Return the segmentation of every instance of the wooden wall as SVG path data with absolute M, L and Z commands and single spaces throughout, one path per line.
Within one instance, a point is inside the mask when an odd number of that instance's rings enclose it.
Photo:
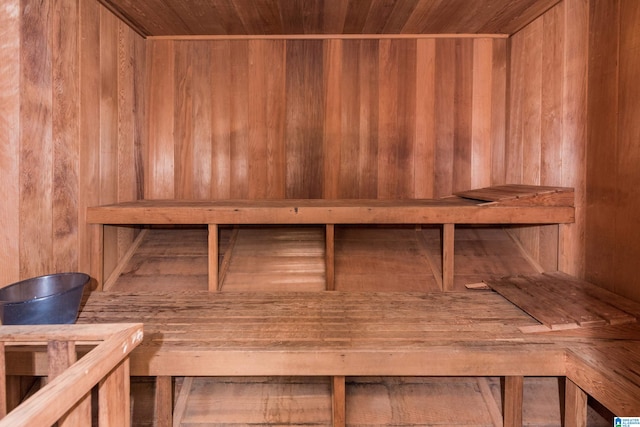
M 23 278 L 63 271 L 89 271 L 89 244 L 83 218 L 85 206 L 99 202 L 134 199 L 142 192 L 136 184 L 135 140 L 139 141 L 135 128 L 136 104 L 135 57 L 144 57 L 141 39 L 93 0 L 60 0 L 56 1 L 8 0 L 0 5 L 0 107 L 0 165 L 3 181 L 0 191 L 0 286 Z M 120 252 L 132 236 L 120 236 Z
M 146 161 L 144 194 L 148 198 L 251 198 L 341 197 L 364 198 L 433 197 L 472 187 L 488 185 L 505 175 L 504 155 L 507 43 L 503 38 L 427 38 L 421 39 L 325 40 L 149 40 L 147 45 L 148 85 L 148 144 L 144 151 Z
M 505 149 L 505 182 L 575 187 L 576 193 L 576 221 L 574 225 L 560 227 L 560 236 L 556 226 L 531 227 L 517 229 L 516 234 L 531 256 L 546 270 L 559 270 L 579 276 L 584 274 L 585 187 L 586 142 L 586 112 L 588 45 L 588 0 L 565 0 L 510 38 L 510 45 L 508 134 Z
M 553 227 L 535 227 L 516 230 L 523 244 L 543 266 L 577 274 L 640 300 L 638 281 L 633 268 L 638 251 L 637 194 L 637 81 L 638 9 L 633 0 L 565 0 L 509 39 L 471 38 L 187 41 L 143 40 L 93 0 L 5 0 L 0 6 L 0 165 L 3 181 L 0 191 L 0 285 L 39 274 L 65 270 L 88 270 L 90 248 L 82 214 L 87 205 L 146 197 L 210 198 L 225 197 L 437 197 L 464 188 L 507 182 L 520 182 L 574 186 L 577 192 L 577 224 L 563 228 L 557 238 Z M 128 247 L 133 232 L 111 230 L 106 234 L 108 270 Z M 589 67 L 589 121 L 587 134 L 587 63 Z
M 586 273 L 588 279 L 618 293 L 640 301 L 640 278 L 637 267 L 640 256 L 640 82 L 640 32 L 640 4 L 635 0 L 613 0 L 605 2 L 590 0 L 590 24 L 592 29 L 590 40 L 589 97 L 589 128 L 587 171 Z

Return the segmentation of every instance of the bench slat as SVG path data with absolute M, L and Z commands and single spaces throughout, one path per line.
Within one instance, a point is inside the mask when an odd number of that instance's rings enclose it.
M 513 206 L 487 205 L 467 199 L 453 197 L 448 199 L 426 200 L 326 200 L 322 199 L 262 200 L 246 200 L 196 201 L 184 200 L 142 200 L 87 208 L 87 222 L 95 224 L 280 224 L 442 224 L 446 223 L 465 224 L 504 224 L 569 223 L 574 222 L 574 208 L 570 206 Z

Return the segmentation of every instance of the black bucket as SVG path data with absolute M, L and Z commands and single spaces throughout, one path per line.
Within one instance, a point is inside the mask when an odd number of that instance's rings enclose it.
M 85 286 L 90 281 L 90 277 L 83 273 L 60 273 L 27 279 L 10 285 L 0 289 L 0 317 L 2 325 L 70 324 L 75 323 Z

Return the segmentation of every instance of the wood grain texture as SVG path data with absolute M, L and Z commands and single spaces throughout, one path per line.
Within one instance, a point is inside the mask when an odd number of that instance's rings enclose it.
M 496 294 L 487 292 L 469 293 L 283 292 L 171 292 L 123 293 L 93 292 L 77 322 L 81 324 L 136 317 L 145 323 L 145 340 L 131 360 L 131 375 L 175 375 L 180 376 L 223 375 L 357 375 L 562 375 L 566 351 L 554 345 L 544 336 L 522 334 L 517 327 L 535 323 L 532 319 Z M 454 325 L 450 320 L 452 315 L 458 320 Z
M 141 167 L 139 123 L 144 112 L 139 103 L 141 60 L 144 49 L 140 44 L 141 38 L 96 2 L 65 0 L 58 2 L 7 2 L 2 5 L 2 42 L 0 46 L 2 73 L 2 137 L 0 165 L 5 183 L 2 190 L 2 217 L 0 280 L 3 285 L 23 278 L 63 271 L 90 271 L 90 231 L 85 224 L 85 207 L 109 201 L 130 200 L 140 197 L 141 182 L 139 174 Z M 109 232 L 105 237 L 115 258 L 123 254 L 134 235 L 130 232 L 121 233 Z
M 19 173 L 20 145 L 20 63 L 20 1 L 12 0 L 0 3 L 0 73 L 3 77 L 0 81 L 0 129 L 4 129 L 0 135 L 0 168 L 3 178 L 3 184 L 0 188 L 0 198 L 3 202 L 0 206 L 0 270 L 0 287 L 20 279 L 19 246 L 20 239 L 19 228 L 20 216 L 18 191 L 20 179 Z
M 23 3 L 21 29 L 22 48 L 20 52 L 21 66 L 21 75 L 20 88 L 21 92 L 20 171 L 19 209 L 20 213 L 19 261 L 21 278 L 53 272 L 53 241 L 52 237 L 53 223 L 53 193 L 54 187 L 51 178 L 53 174 L 53 143 L 52 120 L 53 99 L 52 74 L 52 50 L 50 46 L 50 36 L 52 29 L 52 6 L 48 3 L 41 5 L 36 1 Z
M 504 425 L 509 426 L 518 427 L 523 425 L 523 392 L 524 378 L 521 376 L 506 376 L 505 379 L 504 401 L 503 405 L 504 417 Z
M 506 55 L 495 54 L 493 44 L 505 45 L 502 39 L 457 39 L 357 40 L 278 40 L 184 41 L 152 40 L 148 42 L 148 102 L 149 112 L 145 192 L 146 198 L 315 198 L 330 197 L 367 198 L 405 198 L 446 195 L 455 189 L 469 189 L 473 181 L 489 181 L 495 135 L 504 132 L 504 120 L 497 121 L 492 111 L 504 111 L 504 93 L 492 89 L 493 83 L 506 81 Z
M 52 260 L 52 271 L 63 271 L 78 264 L 77 236 L 78 232 L 79 152 L 80 141 L 78 129 L 79 111 L 78 99 L 79 95 L 78 26 L 79 17 L 77 0 L 65 0 L 57 3 L 52 16 L 52 39 L 57 41 L 53 48 L 52 61 L 52 125 L 53 161 L 52 182 L 53 186 L 52 203 L 52 234 L 54 241 Z
M 491 33 L 512 34 L 555 4 L 560 0 L 519 0 L 506 2 L 502 0 L 486 0 L 481 3 L 470 3 L 465 0 L 452 0 L 445 2 L 434 0 L 396 1 L 319 0 L 263 1 L 256 3 L 239 0 L 216 0 L 205 2 L 148 0 L 142 3 L 131 0 L 100 0 L 104 4 L 141 34 L 147 36 L 202 34 L 230 35 L 267 34 L 418 34 L 449 33 Z
M 546 269 L 558 268 L 571 274 L 580 274 L 584 269 L 584 248 L 581 237 L 584 233 L 586 117 L 586 70 L 588 61 L 586 41 L 588 34 L 586 22 L 587 2 L 574 0 L 561 3 L 524 28 L 511 38 L 508 127 L 508 135 L 505 149 L 506 181 L 513 183 L 534 183 L 544 185 L 558 185 L 576 187 L 576 225 L 564 227 L 559 231 L 543 227 L 516 229 L 516 235 L 533 258 Z
M 634 77 L 640 69 L 637 52 L 640 41 L 634 29 L 640 21 L 640 10 L 635 2 L 617 1 L 606 4 L 591 4 L 589 24 L 602 34 L 601 38 L 591 37 L 590 49 L 593 53 L 589 73 L 589 85 L 592 89 L 589 94 L 589 135 L 587 163 L 587 186 L 586 275 L 589 279 L 611 290 L 640 301 L 638 279 L 634 273 L 635 259 L 640 250 L 636 214 L 638 207 L 636 183 L 639 177 L 636 165 L 640 154 L 634 141 L 638 132 L 638 125 L 634 119 L 640 110 L 637 100 L 640 88 Z M 611 59 L 611 52 L 617 53 L 615 60 Z
M 91 230 L 91 226 L 85 225 L 86 215 L 86 207 L 100 202 L 100 192 L 95 190 L 100 185 L 100 153 L 99 146 L 95 141 L 100 141 L 100 86 L 99 73 L 96 68 L 100 62 L 100 51 L 98 47 L 100 42 L 100 7 L 93 2 L 82 1 L 80 7 L 79 46 L 78 50 L 80 65 L 79 75 L 81 88 L 79 96 L 80 106 L 79 137 L 81 142 L 79 146 L 79 155 L 81 160 L 79 166 L 79 180 L 82 184 L 78 189 L 79 198 L 78 203 L 79 207 L 78 218 L 79 223 L 78 236 L 79 241 L 78 268 L 84 271 L 91 271 L 94 277 L 97 272 L 90 265 L 96 261 L 91 255 L 95 246 L 102 242 L 95 242 L 92 236 L 102 235 L 102 230 Z M 103 274 L 100 270 L 98 279 L 101 283 Z

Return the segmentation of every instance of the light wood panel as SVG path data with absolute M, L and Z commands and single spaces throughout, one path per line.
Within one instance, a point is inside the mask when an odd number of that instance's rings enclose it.
M 142 164 L 140 145 L 142 131 L 136 125 L 144 113 L 144 106 L 140 105 L 142 84 L 143 39 L 96 2 L 88 0 L 72 0 L 36 2 L 26 1 L 2 3 L 2 40 L 0 47 L 2 74 L 2 138 L 0 162 L 4 184 L 2 188 L 0 286 L 26 277 L 72 270 L 89 271 L 90 254 L 89 229 L 85 227 L 85 207 L 105 202 L 140 198 L 143 181 L 139 177 Z M 111 230 L 104 235 L 112 266 L 124 252 L 133 237 L 131 231 L 121 232 Z
M 53 228 L 53 187 L 51 178 L 53 171 L 53 146 L 52 123 L 53 91 L 51 76 L 53 51 L 49 48 L 48 39 L 52 30 L 50 3 L 46 3 L 37 8 L 34 1 L 29 7 L 23 2 L 21 12 L 21 25 L 20 40 L 30 40 L 29 45 L 23 44 L 20 53 L 22 71 L 20 84 L 21 96 L 20 106 L 21 110 L 20 151 L 19 157 L 20 173 L 19 211 L 20 215 L 19 242 L 19 254 L 20 276 L 25 276 L 42 274 L 53 270 L 53 241 L 51 237 Z M 29 127 L 29 122 L 38 124 Z
M 20 130 L 20 40 L 20 0 L 7 0 L 0 3 L 0 76 L 0 130 L 0 161 L 3 183 L 0 187 L 0 221 L 0 264 L 0 286 L 19 280 L 19 263 L 14 261 L 19 260 L 19 195 L 15 190 L 19 185 L 19 163 L 15 160 L 19 158 Z
M 90 1 L 82 1 L 80 5 L 80 19 L 79 30 L 82 35 L 79 46 L 81 98 L 80 109 L 79 176 L 79 188 L 78 213 L 79 223 L 84 224 L 85 208 L 98 203 L 120 200 L 132 200 L 142 197 L 143 175 L 142 141 L 145 130 L 139 126 L 146 108 L 140 95 L 144 84 L 145 47 L 141 38 L 104 8 Z M 109 228 L 104 232 L 105 272 L 107 276 L 127 250 L 134 238 L 134 230 Z M 90 249 L 89 230 L 83 225 L 79 237 L 79 256 L 78 269 L 88 268 Z
M 506 182 L 565 186 L 574 187 L 576 192 L 576 223 L 562 228 L 559 233 L 557 227 L 529 227 L 517 229 L 515 234 L 535 260 L 546 270 L 558 269 L 576 275 L 584 274 L 584 247 L 581 237 L 584 233 L 586 122 L 586 74 L 588 59 L 586 41 L 588 36 L 587 17 L 587 3 L 579 0 L 566 0 L 548 11 L 541 17 L 511 37 L 510 56 L 508 115 L 509 126 L 504 154 L 505 176 Z
M 587 176 L 586 276 L 591 281 L 640 302 L 640 280 L 637 276 L 637 259 L 640 252 L 640 230 L 637 219 L 637 213 L 640 206 L 640 196 L 637 185 L 640 175 L 637 165 L 640 160 L 640 151 L 637 145 L 639 128 L 637 118 L 640 111 L 640 86 L 637 81 L 640 64 L 637 53 L 640 40 L 637 30 L 640 20 L 640 7 L 635 1 L 618 0 L 605 3 L 590 1 L 590 25 L 594 29 L 589 44 L 592 59 L 589 71 L 589 130 Z
M 407 198 L 441 196 L 469 188 L 475 183 L 490 183 L 495 147 L 494 137 L 504 140 L 505 39 L 455 39 L 365 40 L 273 40 L 191 41 L 152 40 L 148 42 L 148 136 L 145 171 L 145 197 L 150 198 L 312 198 L 335 197 L 364 198 Z
M 156 35 L 213 34 L 219 35 L 276 34 L 422 34 L 445 33 L 513 33 L 560 1 L 558 0 L 485 0 L 481 2 L 469 2 L 465 0 L 451 0 L 444 2 L 438 0 L 394 1 L 320 0 L 263 0 L 258 3 L 246 0 L 175 1 L 147 0 L 143 2 L 128 0 L 99 0 L 143 35 Z

